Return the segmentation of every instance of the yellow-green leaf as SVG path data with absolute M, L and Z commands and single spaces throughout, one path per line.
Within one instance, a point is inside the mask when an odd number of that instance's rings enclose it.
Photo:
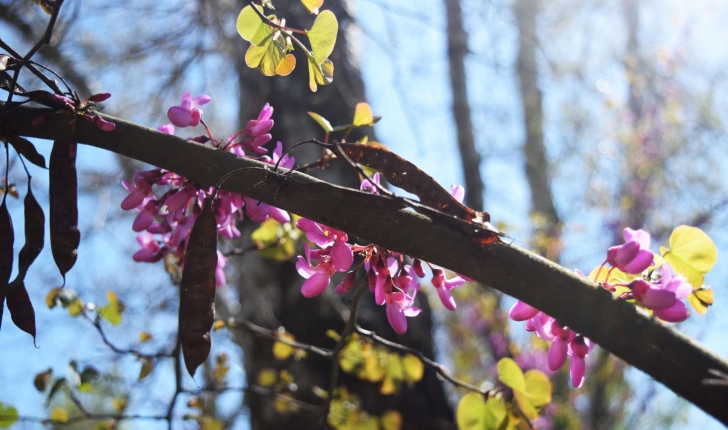
M 124 411 L 128 404 L 128 399 L 124 396 L 120 397 L 112 398 L 111 402 L 114 409 L 116 412 L 121 413 Z
M 535 407 L 525 395 L 524 393 L 515 391 L 513 393 L 517 404 L 522 413 L 528 418 L 532 420 L 538 418 L 538 411 Z
M 212 417 L 204 416 L 197 419 L 201 430 L 224 430 L 224 424 L 220 421 Z
M 0 428 L 7 428 L 11 427 L 14 423 L 18 421 L 18 412 L 16 408 L 10 405 L 6 405 L 0 402 Z
M 674 271 L 685 276 L 695 289 L 702 286 L 705 274 L 712 269 L 717 259 L 717 250 L 713 242 L 708 235 L 698 228 L 683 225 L 676 228 L 672 233 L 669 240 L 670 250 L 660 249 L 665 259 Z
M 505 385 L 517 392 L 524 392 L 525 388 L 525 380 L 524 375 L 518 364 L 512 359 L 507 357 L 500 360 L 497 364 L 497 368 L 499 376 L 499 380 Z
M 380 419 L 381 423 L 382 430 L 400 430 L 402 426 L 403 419 L 401 414 L 395 410 L 388 410 L 383 413 Z
M 152 334 L 145 331 L 141 331 L 143 332 L 140 332 L 139 337 L 141 343 L 145 343 L 153 339 L 153 335 Z
M 402 364 L 404 368 L 404 373 L 405 379 L 410 385 L 419 381 L 422 379 L 424 371 L 424 363 L 416 356 L 412 354 L 406 354 L 402 359 Z
M 276 71 L 284 56 L 284 47 L 275 41 L 272 34 L 258 46 L 252 44 L 248 49 L 245 56 L 246 64 L 252 68 L 257 68 L 266 76 L 276 76 Z
M 284 360 L 291 356 L 295 352 L 295 348 L 289 345 L 276 341 L 273 346 L 273 356 L 279 360 Z M 280 333 L 278 337 L 294 340 L 294 336 L 288 333 Z
M 361 102 L 356 105 L 355 110 L 354 118 L 352 124 L 355 126 L 363 126 L 372 125 L 374 120 L 372 112 L 370 105 L 364 102 Z
M 51 409 L 51 412 L 50 417 L 53 422 L 58 423 L 64 423 L 68 422 L 69 417 L 68 413 L 65 409 L 58 407 Z
M 242 38 L 250 42 L 254 45 L 259 45 L 274 32 L 260 17 L 255 11 L 252 6 L 246 6 L 241 12 L 238 17 L 236 25 L 238 32 Z M 259 6 L 255 6 L 262 13 L 263 9 Z
M 309 116 L 310 116 L 327 132 L 332 132 L 333 128 L 329 121 L 325 119 L 325 118 L 318 114 L 313 112 L 308 112 Z
M 307 32 L 311 45 L 313 56 L 317 64 L 322 64 L 329 56 L 333 51 L 338 32 L 338 22 L 333 12 L 327 10 L 320 13 L 317 17 L 312 28 Z
M 316 92 L 319 85 L 327 85 L 333 81 L 334 65 L 328 58 L 322 64 L 317 64 L 313 56 L 308 56 L 309 78 L 309 84 L 311 91 Z
M 80 299 L 76 298 L 68 305 L 68 311 L 71 316 L 75 317 L 81 314 L 84 310 L 84 305 L 82 301 Z
M 277 372 L 273 369 L 262 369 L 258 375 L 258 385 L 262 386 L 267 388 L 273 386 L 277 381 Z
M 277 240 L 281 233 L 281 224 L 277 221 L 271 218 L 269 218 L 260 225 L 251 235 L 251 239 L 255 242 L 266 244 Z
M 531 370 L 525 372 L 525 395 L 534 407 L 539 408 L 543 408 L 551 402 L 552 390 L 552 385 L 547 375 L 537 370 Z
M 471 392 L 462 397 L 458 405 L 456 415 L 456 421 L 460 430 L 495 430 L 500 429 L 507 417 L 505 404 L 500 399 L 494 398 L 489 398 L 486 402 L 482 394 Z
M 213 326 L 213 331 L 218 331 L 223 328 L 226 327 L 226 323 L 224 320 L 218 319 L 214 321 Z
M 112 291 L 107 291 L 107 297 L 109 301 L 109 306 L 99 307 L 97 311 L 104 319 L 108 320 L 111 324 L 116 325 L 120 324 L 122 321 L 122 306 L 119 301 L 117 295 Z
M 61 291 L 62 290 L 60 287 L 56 287 L 52 289 L 51 289 L 47 296 L 46 297 L 46 305 L 51 309 L 55 307 L 56 305 L 56 299 Z
M 314 14 L 318 14 L 319 12 L 319 8 L 323 7 L 324 0 L 301 0 L 302 3 L 310 13 Z
M 714 299 L 713 289 L 702 287 L 701 288 L 694 290 L 688 298 L 689 303 L 691 304 L 698 314 L 702 315 L 706 313 L 709 306 L 712 306 Z
M 141 358 L 142 362 L 142 366 L 140 371 L 139 378 L 140 381 L 144 379 L 153 371 L 154 367 L 154 362 L 152 357 L 143 357 Z

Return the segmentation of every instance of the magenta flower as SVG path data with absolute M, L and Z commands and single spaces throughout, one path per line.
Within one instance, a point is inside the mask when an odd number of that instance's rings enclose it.
M 458 202 L 462 203 L 464 199 L 465 193 L 464 187 L 460 185 L 451 185 L 451 194 Z
M 690 295 L 693 290 L 692 285 L 688 283 L 685 277 L 681 275 L 673 273 L 669 265 L 665 264 L 661 268 L 661 277 L 657 284 L 663 289 L 674 293 L 676 301 L 673 305 L 667 308 L 654 310 L 654 315 L 662 320 L 670 322 L 682 322 L 690 315 L 684 303 L 680 301 Z
M 440 269 L 433 269 L 433 274 L 432 283 L 435 288 L 442 303 L 449 310 L 454 311 L 456 308 L 456 304 L 450 292 L 454 287 L 464 284 L 465 280 L 457 276 L 450 279 L 445 279 L 444 272 Z
M 568 355 L 571 357 L 570 362 L 570 375 L 573 387 L 579 388 L 583 385 L 585 378 L 584 378 L 586 367 L 585 358 L 594 347 L 594 343 L 588 339 L 578 334 L 569 344 L 568 349 Z
M 170 107 L 167 114 L 170 121 L 176 126 L 181 127 L 196 126 L 200 123 L 203 111 L 199 107 L 210 102 L 211 98 L 205 94 L 193 99 L 190 92 L 186 92 L 183 96 L 181 104 L 182 105 Z
M 509 312 L 509 316 L 512 320 L 517 321 L 525 321 L 530 319 L 540 312 L 535 308 L 534 308 L 522 301 L 517 301 L 511 308 Z
M 138 170 L 135 170 L 133 179 L 131 184 L 122 179 L 122 185 L 131 193 L 121 202 L 121 208 L 124 210 L 130 210 L 139 206 L 143 203 L 146 197 L 150 196 L 152 191 L 151 184 L 140 174 Z
M 172 124 L 167 124 L 160 126 L 157 130 L 163 133 L 165 133 L 170 135 L 174 135 L 175 131 L 174 125 Z
M 272 139 L 271 133 L 267 133 L 272 129 L 274 123 L 272 119 L 273 109 L 270 105 L 266 103 L 260 113 L 256 120 L 250 120 L 247 125 L 245 130 L 248 135 L 243 139 L 242 144 L 243 147 L 258 154 L 264 154 L 268 152 L 268 150 L 260 147 Z
M 156 262 L 161 260 L 166 253 L 164 248 L 162 248 L 152 233 L 143 232 L 136 237 L 137 241 L 142 248 L 133 255 L 133 260 L 139 262 Z
M 653 263 L 654 255 L 649 249 L 651 241 L 650 234 L 643 230 L 633 230 L 629 228 L 624 228 L 623 235 L 626 244 L 612 247 L 608 249 L 606 262 L 622 271 L 626 273 L 635 274 L 641 273 L 649 267 Z
M 312 264 L 310 247 L 306 242 L 304 249 L 306 258 L 299 256 L 296 264 L 296 268 L 299 274 L 306 279 L 301 290 L 302 294 L 307 298 L 315 297 L 323 292 L 329 286 L 331 277 L 336 271 L 333 265 L 330 261 L 322 256 L 317 265 Z
M 361 183 L 360 188 L 361 191 L 367 191 L 373 194 L 379 194 L 379 190 L 377 186 L 375 186 L 372 182 L 367 179 L 363 179 Z M 376 172 L 372 178 L 375 184 L 378 185 L 380 184 L 380 173 Z
M 413 317 L 418 315 L 421 311 L 421 309 L 413 306 L 414 301 L 420 286 L 415 277 L 412 277 L 411 268 L 405 267 L 411 275 L 403 275 L 395 278 L 394 283 L 399 291 L 394 292 L 387 294 L 385 299 L 388 322 L 397 333 L 402 334 L 406 332 L 407 328 L 407 317 Z
M 327 246 L 338 240 L 345 242 L 348 240 L 348 235 L 343 232 L 301 217 L 296 224 L 297 228 L 306 234 L 308 240 L 315 243 L 320 246 Z
M 226 285 L 226 277 L 224 272 L 224 268 L 227 263 L 227 259 L 218 249 L 217 254 L 217 263 L 215 272 L 216 286 L 219 287 Z

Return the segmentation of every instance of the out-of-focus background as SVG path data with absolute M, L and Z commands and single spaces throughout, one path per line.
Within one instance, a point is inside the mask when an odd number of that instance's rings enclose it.
M 726 123 L 728 111 L 726 2 L 719 0 L 559 0 L 544 2 L 533 0 L 325 0 L 340 21 L 340 35 L 334 55 L 334 83 L 310 93 L 303 59 L 289 77 L 267 78 L 244 64 L 248 44 L 236 33 L 235 20 L 246 2 L 233 0 L 153 1 L 66 0 L 52 43 L 34 58 L 60 73 L 83 98 L 100 91 L 113 93 L 103 111 L 154 128 L 168 122 L 165 111 L 187 91 L 212 96 L 203 114 L 217 136 L 231 135 L 256 116 L 266 101 L 275 108 L 273 137 L 288 146 L 323 133 L 305 112 L 316 111 L 335 124 L 350 123 L 355 104 L 366 100 L 382 119 L 368 135 L 419 166 L 443 185 L 465 184 L 467 205 L 489 211 L 494 221 L 521 245 L 586 274 L 603 261 L 608 247 L 620 241 L 623 227 L 644 228 L 652 233 L 653 249 L 666 244 L 673 228 L 684 223 L 707 231 L 718 247 L 718 263 L 705 282 L 714 288 L 716 304 L 703 317 L 695 313 L 677 328 L 722 357 L 728 356 L 725 280 L 728 274 L 728 211 Z M 55 376 L 75 377 L 68 364 L 100 371 L 92 392 L 77 394 L 90 411 L 164 416 L 175 388 L 171 360 L 159 359 L 150 377 L 138 382 L 141 364 L 134 356 L 114 354 L 87 320 L 44 306 L 47 292 L 61 283 L 47 246 L 25 281 L 36 310 L 39 348 L 4 315 L 0 339 L 0 402 L 13 405 L 25 417 L 46 417 L 55 406 L 74 412 L 72 401 L 60 394 L 49 403 L 33 384 L 36 375 L 51 368 Z M 118 207 L 126 192 L 119 183 L 142 164 L 83 145 L 78 152 L 81 243 L 77 266 L 67 275 L 67 286 L 87 303 L 105 304 L 111 289 L 127 306 L 121 325 L 101 324 L 111 342 L 151 354 L 174 345 L 177 320 L 177 288 L 162 264 L 133 263 L 131 256 L 138 248 L 131 226 L 134 215 Z M 297 383 L 293 396 L 316 404 L 313 386 L 327 387 L 328 363 L 314 357 L 283 364 L 271 357 L 271 341 L 224 330 L 214 333 L 212 358 L 195 380 L 185 376 L 185 390 L 172 413 L 174 428 L 204 428 L 204 420 L 184 420 L 185 414 L 209 416 L 230 428 L 308 428 L 318 417 L 275 410 L 275 399 L 244 389 L 266 368 L 288 369 Z M 505 313 L 514 300 L 469 284 L 454 290 L 458 311 L 444 311 L 435 294 L 422 315 L 412 320 L 406 337 L 391 332 L 381 309 L 365 302 L 362 324 L 395 341 L 414 346 L 449 366 L 456 376 L 477 385 L 495 379 L 494 362 L 511 353 L 524 368 L 545 369 L 545 346 L 524 333 L 522 324 L 508 323 Z M 563 371 L 553 375 L 555 399 L 537 425 L 543 429 L 721 428 L 719 423 L 625 363 L 598 349 L 588 357 L 586 386 L 572 390 Z M 332 348 L 326 329 L 342 329 L 341 300 L 332 292 L 311 300 L 300 297 L 300 280 L 290 263 L 273 262 L 249 253 L 229 257 L 228 286 L 218 290 L 218 312 L 274 328 L 283 326 L 301 341 Z M 350 378 L 341 382 L 361 396 L 363 408 L 375 415 L 393 407 L 403 414 L 405 428 L 453 428 L 453 408 L 463 393 L 432 376 L 394 396 L 380 396 L 375 385 Z M 48 17 L 31 0 L 0 0 L 0 38 L 23 54 L 43 33 Z M 277 12 L 291 27 L 310 28 L 313 19 L 298 1 L 273 1 Z M 47 173 L 31 166 L 36 197 L 47 207 Z M 17 252 L 23 242 L 22 200 L 11 200 Z M 247 247 L 254 224 L 243 223 L 239 241 L 221 243 L 225 250 Z M 320 176 L 355 187 L 356 174 L 340 169 Z M 167 428 L 165 420 L 125 421 L 119 428 Z M 26 179 L 17 159 L 11 159 L 11 175 L 22 195 Z M 317 151 L 293 153 L 302 162 L 314 161 Z M 223 381 L 214 379 L 222 361 L 229 369 Z M 49 156 L 50 143 L 37 141 L 38 151 Z M 202 409 L 187 406 L 194 391 Z M 40 428 L 39 423 L 19 422 L 16 428 Z M 151 333 L 154 339 L 141 344 L 139 333 Z M 72 428 L 95 428 L 92 420 Z

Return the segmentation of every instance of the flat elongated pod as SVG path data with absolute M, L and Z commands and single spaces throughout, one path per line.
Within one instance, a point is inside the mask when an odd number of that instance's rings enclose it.
M 40 253 L 44 245 L 45 221 L 45 217 L 44 212 L 32 193 L 31 180 L 29 176 L 28 183 L 28 190 L 24 200 L 25 238 L 25 243 L 18 256 L 18 274 L 12 284 L 23 282 L 29 268 Z
M 8 289 L 8 284 L 12 269 L 13 263 L 13 254 L 14 234 L 12 220 L 7 209 L 5 198 L 0 206 L 0 324 L 1 326 L 5 299 Z
M 215 271 L 217 263 L 217 224 L 211 205 L 211 198 L 208 198 L 191 231 L 186 251 L 180 290 L 179 331 L 179 337 L 187 370 L 193 377 L 196 368 L 206 360 L 209 355 L 211 347 L 210 331 L 214 322 L 215 281 Z
M 50 225 L 51 247 L 54 260 L 65 281 L 65 275 L 74 265 L 77 259 L 77 251 L 80 240 L 80 232 L 78 228 L 77 187 L 77 174 L 75 164 L 77 142 L 55 141 L 51 154 L 49 171 L 50 181 L 49 193 L 50 207 Z
M 36 332 L 35 315 L 33 307 L 23 281 L 15 281 L 10 286 L 7 295 L 7 306 L 14 324 L 20 329 L 31 335 L 35 341 Z

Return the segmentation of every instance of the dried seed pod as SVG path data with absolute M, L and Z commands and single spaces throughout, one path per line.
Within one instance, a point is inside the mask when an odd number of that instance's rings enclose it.
M 30 162 L 42 168 L 46 168 L 45 158 L 40 154 L 37 151 L 35 147 L 31 142 L 24 138 L 8 132 L 7 135 L 7 139 L 17 152 Z
M 22 330 L 31 335 L 35 341 L 36 332 L 35 315 L 33 307 L 23 281 L 19 280 L 13 282 L 9 289 L 7 296 L 7 307 L 10 312 L 12 320 L 17 327 Z
M 40 253 L 44 245 L 44 229 L 45 219 L 44 212 L 32 193 L 31 180 L 30 175 L 28 178 L 28 190 L 24 199 L 25 223 L 25 243 L 18 256 L 18 273 L 13 283 L 14 284 L 23 282 L 29 268 Z
M 13 251 L 14 235 L 11 217 L 7 209 L 5 195 L 0 208 L 0 299 L 0 327 L 2 322 L 2 317 L 5 299 L 8 288 L 8 284 L 12 269 L 13 263 Z M 214 273 L 213 275 L 213 283 L 214 281 Z
M 215 271 L 217 263 L 217 224 L 211 205 L 212 197 L 208 198 L 191 231 L 186 251 L 180 291 L 179 328 L 179 337 L 187 370 L 192 377 L 197 367 L 204 362 L 209 355 L 211 347 L 210 331 L 214 322 L 215 278 Z
M 77 142 L 61 141 L 55 141 L 51 154 L 49 171 L 50 183 L 49 193 L 50 207 L 50 229 L 52 253 L 56 264 L 63 277 L 65 285 L 65 275 L 75 264 L 77 257 L 77 249 L 80 242 L 80 233 L 78 228 L 77 189 L 77 180 L 75 163 Z

